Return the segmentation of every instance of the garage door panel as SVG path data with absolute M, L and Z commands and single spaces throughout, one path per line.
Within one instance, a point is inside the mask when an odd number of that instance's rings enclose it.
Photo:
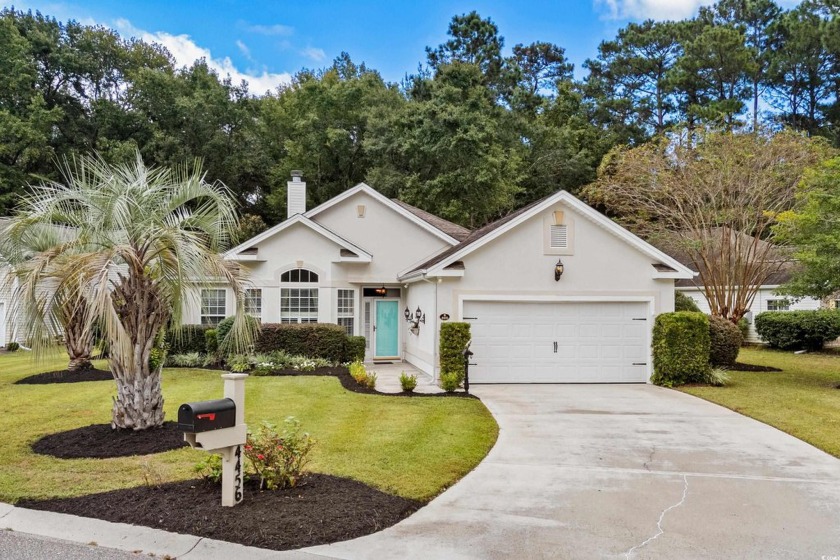
M 471 317 L 474 359 L 477 365 L 471 368 L 471 381 L 476 383 L 647 382 L 647 367 L 632 364 L 648 362 L 648 321 L 643 320 L 647 315 L 647 304 L 626 302 L 597 303 L 593 302 L 534 303 L 516 302 L 465 302 L 464 316 Z

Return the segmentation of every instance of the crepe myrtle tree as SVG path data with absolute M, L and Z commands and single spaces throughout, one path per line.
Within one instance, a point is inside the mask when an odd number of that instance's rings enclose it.
M 37 283 L 18 282 L 18 278 L 25 278 L 34 272 L 30 269 L 37 264 L 31 260 L 34 255 L 61 245 L 73 234 L 68 228 L 56 227 L 23 215 L 12 219 L 0 229 L 0 264 L 10 270 L 4 279 L 4 288 L 8 293 L 17 293 L 12 302 L 11 312 L 19 317 L 22 324 L 30 325 L 30 345 L 51 348 L 56 337 L 62 337 L 69 359 L 68 372 L 76 373 L 92 368 L 93 335 L 88 318 L 88 307 L 85 291 L 70 287 L 80 278 L 69 279 L 59 283 L 46 269 L 37 273 Z M 31 316 L 31 306 L 20 304 L 26 301 L 33 302 L 33 296 L 40 292 L 51 293 L 51 300 L 45 309 L 35 306 L 37 312 L 35 317 Z M 39 322 L 38 317 L 46 319 Z M 67 255 L 61 258 L 71 258 Z
M 783 240 L 776 238 L 773 227 L 781 214 L 794 208 L 796 187 L 806 170 L 833 152 L 823 140 L 788 131 L 773 134 L 739 133 L 724 131 L 692 133 L 664 135 L 637 147 L 617 147 L 602 161 L 598 180 L 584 190 L 584 196 L 592 203 L 601 207 L 627 227 L 684 261 L 699 273 L 696 281 L 703 291 L 713 315 L 726 318 L 736 323 L 744 316 L 761 285 L 791 262 Z
M 109 339 L 109 366 L 116 382 L 117 393 L 113 399 L 112 428 L 142 430 L 161 426 L 164 418 L 161 372 L 163 362 L 162 331 L 168 324 L 178 330 L 185 305 L 203 284 L 223 282 L 231 288 L 236 302 L 236 317 L 228 340 L 233 350 L 244 349 L 253 338 L 253 323 L 245 319 L 243 291 L 246 283 L 239 268 L 221 255 L 237 226 L 236 206 L 228 188 L 219 182 L 207 183 L 198 163 L 173 168 L 147 168 L 138 152 L 129 164 L 110 165 L 96 154 L 65 161 L 60 165 L 61 182 L 47 182 L 31 187 L 20 203 L 19 218 L 73 229 L 73 237 L 31 257 L 27 274 L 17 276 L 29 315 L 43 320 L 60 292 L 84 298 L 88 305 L 85 319 L 88 330 L 98 323 Z

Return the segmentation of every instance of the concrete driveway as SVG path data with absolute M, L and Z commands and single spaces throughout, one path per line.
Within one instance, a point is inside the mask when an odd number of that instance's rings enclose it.
M 840 559 L 840 461 L 782 432 L 718 406 L 675 391 L 644 385 L 498 385 L 474 387 L 501 425 L 499 441 L 488 457 L 470 474 L 415 515 L 388 530 L 348 542 L 306 549 L 301 554 L 337 558 L 477 559 L 508 558 L 779 558 Z

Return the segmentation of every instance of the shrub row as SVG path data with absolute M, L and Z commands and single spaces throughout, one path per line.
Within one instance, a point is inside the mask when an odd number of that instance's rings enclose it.
M 212 329 L 212 326 L 202 325 L 183 325 L 180 329 L 167 333 L 166 340 L 169 354 L 176 354 L 207 353 L 207 337 L 206 332 Z
M 364 337 L 348 337 L 343 327 L 333 324 L 318 323 L 314 324 L 263 324 L 255 342 L 255 352 L 268 352 L 281 350 L 291 354 L 308 356 L 314 358 L 322 358 L 335 362 L 349 362 L 364 358 Z
M 343 327 L 332 324 L 262 324 L 255 341 L 254 350 L 258 353 L 281 351 L 291 354 L 326 359 L 332 362 L 348 362 L 364 360 L 366 344 L 365 338 L 361 336 L 347 336 Z M 215 327 L 200 325 L 184 325 L 176 332 L 167 333 L 168 355 L 207 354 L 214 355 L 218 350 L 225 351 L 222 343 L 229 333 L 233 323 L 233 317 L 224 320 Z
M 755 328 L 760 337 L 772 347 L 784 350 L 820 350 L 825 343 L 840 337 L 840 310 L 782 311 L 764 312 L 757 315 L 755 319 Z

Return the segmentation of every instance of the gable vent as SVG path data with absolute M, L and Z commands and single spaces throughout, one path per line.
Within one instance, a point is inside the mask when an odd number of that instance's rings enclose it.
M 551 248 L 560 249 L 564 249 L 568 247 L 567 229 L 567 225 L 559 224 L 559 225 L 550 225 L 551 243 Z

